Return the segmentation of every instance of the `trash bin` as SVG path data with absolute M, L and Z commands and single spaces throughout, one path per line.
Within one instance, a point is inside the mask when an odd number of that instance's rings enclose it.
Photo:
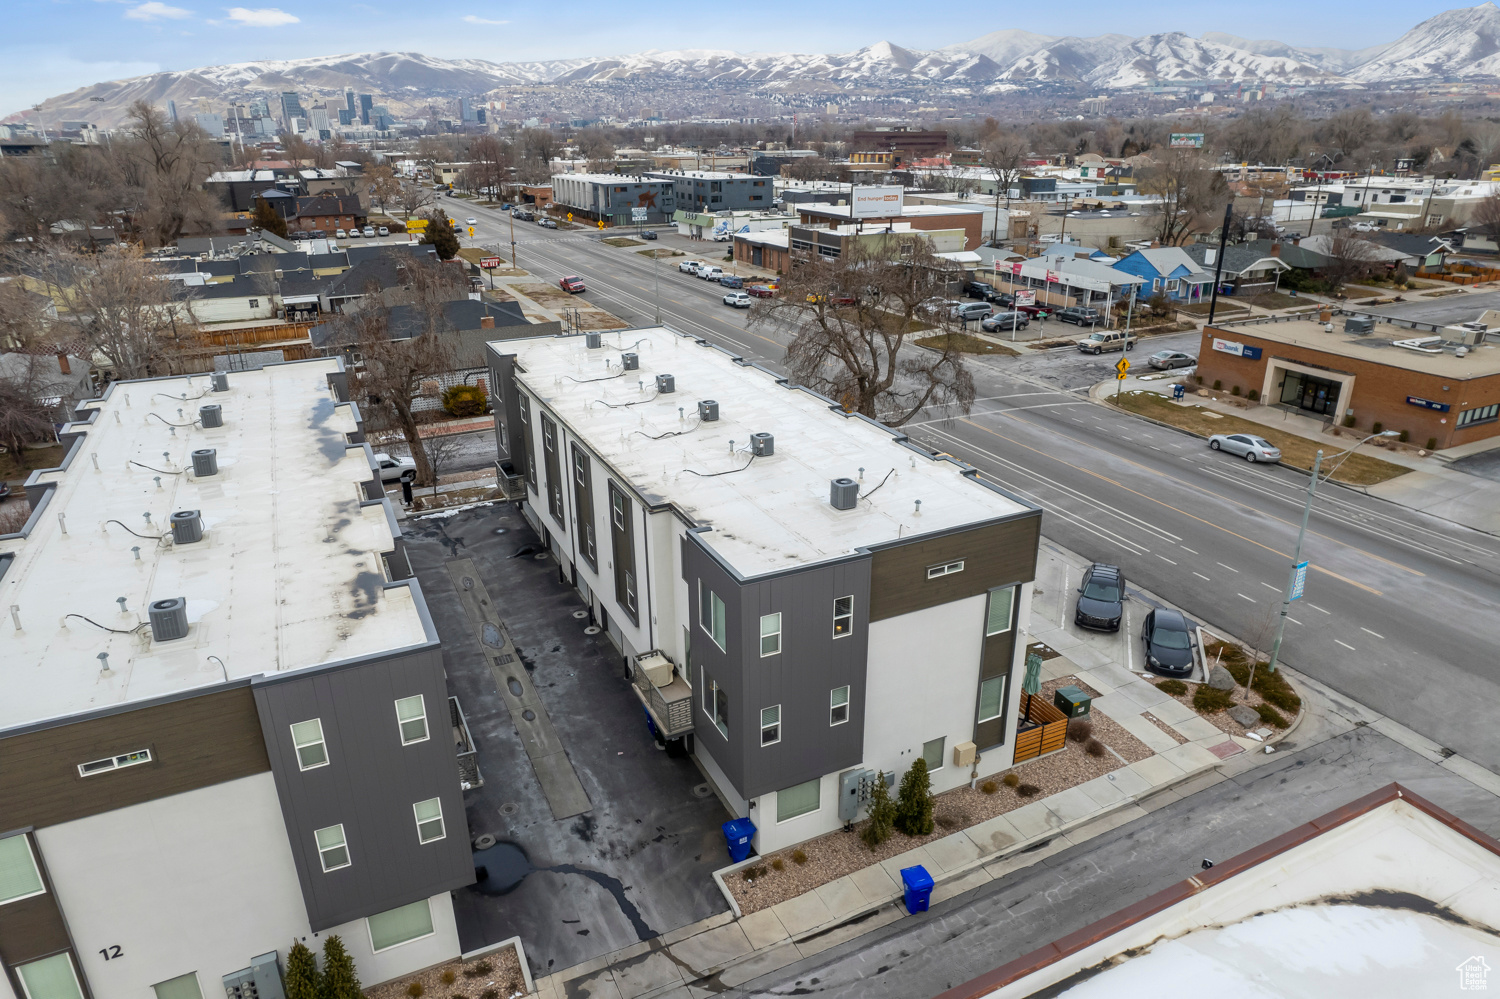
M 722 824 L 722 828 L 731 862 L 738 863 L 748 858 L 752 851 L 751 842 L 756 831 L 756 825 L 747 817 L 730 820 Z
M 1079 688 L 1071 685 L 1056 690 L 1054 694 L 1054 706 L 1068 718 L 1075 718 L 1089 715 L 1091 708 L 1091 697 Z
M 900 870 L 904 891 L 904 902 L 909 914 L 928 910 L 931 894 L 934 884 L 932 877 L 921 865 L 911 867 Z

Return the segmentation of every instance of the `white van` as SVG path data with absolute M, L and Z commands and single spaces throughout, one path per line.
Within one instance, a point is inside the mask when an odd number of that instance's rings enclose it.
M 698 270 L 698 276 L 702 279 L 712 281 L 717 281 L 723 275 L 723 271 L 722 267 L 714 265 L 703 265 Z

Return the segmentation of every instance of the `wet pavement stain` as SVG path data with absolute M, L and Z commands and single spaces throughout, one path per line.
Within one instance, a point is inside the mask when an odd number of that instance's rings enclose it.
M 570 864 L 561 864 L 543 868 L 535 867 L 518 844 L 498 841 L 494 846 L 473 853 L 477 881 L 473 888 L 479 892 L 490 895 L 504 895 L 514 890 L 531 874 L 538 871 L 581 876 L 597 884 L 612 896 L 641 941 L 656 938 L 659 934 L 645 922 L 636 906 L 626 897 L 627 887 L 618 879 L 600 872 Z

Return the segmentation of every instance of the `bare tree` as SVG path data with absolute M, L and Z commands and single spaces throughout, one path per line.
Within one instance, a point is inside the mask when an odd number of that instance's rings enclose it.
M 56 346 L 56 320 L 51 317 L 52 307 L 51 299 L 28 289 L 21 277 L 0 282 L 0 350 L 32 352 L 50 351 Z
M 0 377 L 0 444 L 14 455 L 18 469 L 25 470 L 26 446 L 54 439 L 53 410 L 44 400 L 54 392 L 42 374 L 42 370 L 47 361 L 35 355 L 18 354 L 12 355 L 15 360 Z
M 1473 210 L 1472 219 L 1474 225 L 1493 240 L 1500 237 L 1500 195 L 1492 193 L 1477 204 Z
M 217 206 L 202 186 L 218 157 L 204 130 L 189 122 L 170 123 L 163 112 L 143 101 L 134 102 L 127 114 L 127 123 L 135 138 L 117 144 L 127 184 L 141 192 L 135 220 L 138 231 L 157 245 L 173 244 L 186 231 L 213 227 L 217 222 Z
M 973 379 L 952 335 L 957 326 L 946 310 L 928 311 L 934 303 L 946 297 L 953 282 L 962 276 L 952 263 L 934 255 L 929 242 L 921 237 L 848 241 L 837 259 L 816 255 L 794 262 L 777 297 L 757 300 L 749 316 L 750 325 L 793 335 L 785 356 L 789 372 L 794 380 L 838 401 L 845 408 L 899 427 L 927 406 L 954 406 L 967 414 L 975 394 Z M 939 336 L 942 346 L 926 349 L 907 345 L 915 337 Z
M 1329 118 L 1325 126 L 1325 133 L 1330 144 L 1346 158 L 1350 158 L 1360 149 L 1368 144 L 1374 131 L 1374 124 L 1368 109 L 1363 107 L 1340 112 Z
M 384 211 L 388 205 L 399 200 L 402 186 L 390 166 L 384 164 L 367 168 L 362 175 L 373 205 Z
M 422 208 L 432 203 L 433 199 L 432 192 L 426 189 L 420 184 L 413 182 L 407 182 L 399 185 L 399 190 L 394 200 L 403 213 L 404 217 L 409 220 L 413 214 Z
M 791 179 L 802 180 L 814 180 L 826 178 L 832 170 L 830 162 L 821 156 L 799 157 L 795 159 L 784 168 L 786 176 Z
M 1319 270 L 1330 294 L 1337 294 L 1346 283 L 1356 282 L 1369 276 L 1378 266 L 1377 252 L 1374 243 L 1341 229 L 1329 240 L 1326 249 L 1321 251 L 1328 260 Z
M 1230 196 L 1226 183 L 1218 172 L 1209 169 L 1206 163 L 1194 150 L 1174 149 L 1160 154 L 1153 164 L 1139 172 L 1139 189 L 1144 193 L 1160 195 L 1162 199 L 1157 227 L 1157 238 L 1163 246 L 1178 245 L 1189 236 L 1210 230 L 1216 220 L 1215 216 Z
M 443 472 L 464 450 L 463 437 L 453 434 L 435 434 L 423 439 L 423 448 L 432 473 L 432 496 L 437 496 L 439 480 Z
M 998 244 L 999 203 L 1003 188 L 1008 212 L 1010 201 L 1010 189 L 1018 182 L 1029 147 L 1022 136 L 1008 133 L 998 133 L 988 140 L 981 149 L 980 164 L 993 175 L 995 183 L 995 226 L 992 232 L 992 243 Z

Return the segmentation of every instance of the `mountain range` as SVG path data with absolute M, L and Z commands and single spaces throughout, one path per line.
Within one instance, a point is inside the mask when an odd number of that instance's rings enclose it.
M 651 51 L 615 57 L 500 63 L 474 59 L 439 59 L 415 53 L 379 53 L 262 61 L 169 72 L 97 84 L 46 100 L 40 110 L 45 121 L 84 119 L 107 125 L 117 123 L 133 100 L 190 105 L 201 98 L 221 103 L 232 95 L 289 90 L 338 91 L 350 86 L 400 108 L 462 94 L 481 95 L 496 89 L 531 84 L 563 85 L 614 82 L 738 83 L 788 89 L 802 81 L 874 87 L 927 82 L 1001 91 L 1032 84 L 1068 84 L 1084 90 L 1107 91 L 1175 83 L 1274 83 L 1293 86 L 1334 87 L 1384 82 L 1500 76 L 1500 7 L 1488 1 L 1476 7 L 1453 9 L 1427 19 L 1390 43 L 1359 50 L 1302 47 L 1210 31 L 1197 38 L 1176 31 L 1145 36 L 1057 37 L 1010 28 L 936 50 L 922 51 L 882 42 L 845 54 L 738 53 L 724 50 Z

